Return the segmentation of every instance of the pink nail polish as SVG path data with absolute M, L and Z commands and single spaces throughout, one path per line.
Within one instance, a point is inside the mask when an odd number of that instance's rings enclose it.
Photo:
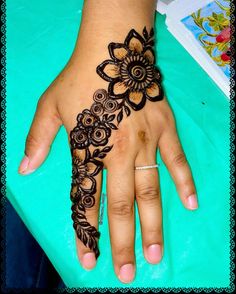
M 123 265 L 120 269 L 119 276 L 118 276 L 121 281 L 121 282 L 126 283 L 127 283 L 131 282 L 134 278 L 134 268 L 133 264 L 127 264 Z
M 160 262 L 162 258 L 162 247 L 158 244 L 152 244 L 154 245 L 150 245 L 147 249 L 146 256 L 147 261 L 152 264 L 155 264 Z
M 19 173 L 25 173 L 28 167 L 29 163 L 29 158 L 25 155 L 22 160 L 20 164 L 19 169 L 18 168 Z
M 197 199 L 195 194 L 188 196 L 186 205 L 188 209 L 193 210 L 197 209 L 198 208 L 198 204 Z
M 96 261 L 95 254 L 93 253 L 86 253 L 82 258 L 82 264 L 84 268 L 89 270 L 95 267 L 96 263 Z

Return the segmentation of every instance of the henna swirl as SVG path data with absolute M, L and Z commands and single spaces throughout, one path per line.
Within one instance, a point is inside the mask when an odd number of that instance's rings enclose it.
M 95 227 L 88 222 L 86 216 L 86 210 L 94 206 L 96 200 L 94 196 L 97 190 L 95 176 L 99 174 L 103 168 L 102 160 L 112 148 L 112 146 L 106 146 L 113 130 L 117 130 L 120 122 L 122 121 L 124 112 L 128 117 L 131 113 L 131 109 L 136 111 L 143 108 L 147 99 L 151 101 L 158 101 L 163 99 L 163 92 L 160 84 L 161 80 L 161 75 L 155 64 L 154 52 L 152 48 L 154 45 L 154 32 L 152 28 L 149 34 L 145 26 L 141 35 L 133 29 L 128 34 L 123 44 L 119 43 L 109 43 L 108 48 L 111 59 L 103 61 L 96 69 L 99 76 L 106 81 L 109 82 L 108 89 L 99 89 L 94 93 L 93 98 L 94 102 L 89 109 L 84 109 L 77 117 L 77 124 L 74 129 L 70 132 L 70 140 L 72 160 L 72 180 L 70 196 L 72 203 L 72 214 L 73 226 L 79 239 L 94 252 L 97 259 L 99 255 L 98 240 L 100 234 Z M 91 146 L 93 146 L 93 151 L 91 151 Z M 104 146 L 103 148 L 96 148 Z

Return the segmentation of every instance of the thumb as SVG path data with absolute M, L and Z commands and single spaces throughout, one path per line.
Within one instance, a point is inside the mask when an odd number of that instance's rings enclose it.
M 41 165 L 46 158 L 49 151 L 52 143 L 62 123 L 59 115 L 54 101 L 43 95 L 39 100 L 34 118 L 27 137 L 25 145 L 25 155 L 22 160 L 19 167 L 18 172 L 24 175 L 31 173 Z

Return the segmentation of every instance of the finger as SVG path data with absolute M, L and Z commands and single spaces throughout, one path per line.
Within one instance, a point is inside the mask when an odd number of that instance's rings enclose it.
M 100 234 L 98 231 L 98 219 L 100 195 L 101 191 L 102 174 L 101 170 L 102 162 L 100 166 L 91 162 L 84 164 L 83 158 L 86 151 L 84 150 L 79 150 L 75 149 L 73 152 L 73 166 L 71 194 L 71 199 L 73 203 L 72 208 L 72 214 L 73 224 L 75 231 L 77 254 L 81 265 L 86 269 L 92 269 L 96 264 L 96 260 L 99 255 L 98 240 Z
M 141 226 L 142 236 L 142 240 L 144 256 L 149 263 L 154 264 L 158 263 L 161 261 L 163 253 L 162 221 L 162 210 L 161 203 L 159 182 L 158 177 L 158 173 L 157 169 L 148 169 L 144 170 L 135 170 L 135 194 L 139 212 Z M 156 157 L 153 151 L 150 155 L 148 160 L 147 151 L 143 150 L 139 154 L 136 161 L 136 166 L 140 166 L 153 165 L 156 161 Z
M 24 175 L 28 174 L 32 172 L 40 166 L 45 159 L 50 149 L 53 140 L 61 124 L 61 120 L 60 119 L 53 101 L 43 96 L 39 101 L 37 107 L 35 115 L 29 132 L 27 136 L 25 147 L 25 155 L 22 160 L 18 169 L 19 173 Z
M 85 269 L 91 269 L 95 267 L 96 263 L 96 257 L 94 251 L 89 248 L 89 247 L 85 246 L 83 242 L 78 238 L 78 235 L 76 235 L 77 254 L 81 264 Z M 102 177 L 101 173 L 95 178 L 97 185 L 97 191 L 94 195 L 94 197 L 95 201 L 94 206 L 91 207 L 86 209 L 86 219 L 90 225 L 91 227 L 95 227 L 97 231 L 98 229 L 98 220 L 99 208 L 100 198 Z
M 134 165 L 132 162 L 120 164 L 114 163 L 108 166 L 107 171 L 107 181 L 108 203 L 108 213 L 110 236 L 113 261 L 115 272 L 119 279 L 124 283 L 129 283 L 134 279 L 135 271 L 134 242 Z
M 160 152 L 161 156 L 167 167 L 174 181 L 182 202 L 187 209 L 193 210 L 198 208 L 198 204 L 194 182 L 192 176 L 192 174 L 185 155 L 180 143 L 175 127 L 172 127 L 165 131 L 164 131 L 160 138 L 159 143 Z

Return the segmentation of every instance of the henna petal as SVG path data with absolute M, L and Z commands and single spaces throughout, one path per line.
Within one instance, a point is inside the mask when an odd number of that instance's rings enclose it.
M 93 161 L 87 163 L 88 172 L 90 176 L 94 176 L 97 175 L 100 170 L 101 170 L 100 165 L 95 164 L 95 162 L 91 162 Z
M 143 93 L 141 92 L 130 92 L 129 95 L 129 100 L 134 103 L 137 104 L 138 104 L 142 101 L 143 97 Z
M 151 101 L 158 101 L 163 99 L 163 92 L 161 88 L 161 87 L 157 81 L 153 81 L 155 82 L 152 82 L 150 86 L 146 89 L 147 98 Z
M 109 88 L 108 91 L 110 96 L 113 97 L 121 98 L 124 97 L 128 90 L 128 88 L 125 84 L 125 83 L 119 80 L 116 81 L 109 84 Z
M 72 155 L 80 159 L 80 161 L 83 161 L 84 162 L 86 158 L 86 153 L 85 149 L 73 149 Z
M 71 201 L 74 202 L 78 201 L 79 199 L 80 194 L 78 193 L 78 189 L 77 185 L 74 185 L 73 182 L 71 186 L 70 197 Z
M 114 61 L 110 60 L 106 60 L 98 66 L 96 70 L 100 77 L 107 81 L 112 82 L 115 78 L 119 77 L 119 69 L 118 65 L 115 64 Z
M 96 182 L 94 178 L 88 176 L 84 178 L 81 182 L 80 188 L 84 191 L 88 191 L 92 194 L 96 191 L 94 191 L 96 184 Z
M 144 42 L 143 38 L 134 30 L 131 30 L 128 35 L 125 41 L 126 46 L 131 50 L 140 53 L 143 51 L 143 46 Z
M 109 50 L 110 55 L 112 58 L 117 60 L 120 61 L 124 59 L 128 53 L 128 51 L 125 46 L 124 44 L 116 43 L 110 43 L 108 48 Z
M 145 95 L 141 92 L 130 92 L 128 97 L 127 100 L 127 101 L 132 108 L 137 111 L 138 110 L 140 110 L 145 105 L 146 99 Z
M 118 77 L 119 77 L 120 73 L 119 75 L 119 69 L 118 65 L 117 65 L 114 63 L 108 63 L 104 68 L 103 70 L 106 75 L 111 78 L 114 79 Z
M 90 174 L 90 176 L 95 176 L 102 170 L 104 165 L 101 161 L 97 160 L 94 160 L 93 162 L 96 166 L 96 168 L 93 173 Z
M 154 53 L 152 49 L 148 49 L 143 53 L 145 54 L 143 54 L 146 59 L 147 59 L 150 64 L 154 64 L 155 60 Z

